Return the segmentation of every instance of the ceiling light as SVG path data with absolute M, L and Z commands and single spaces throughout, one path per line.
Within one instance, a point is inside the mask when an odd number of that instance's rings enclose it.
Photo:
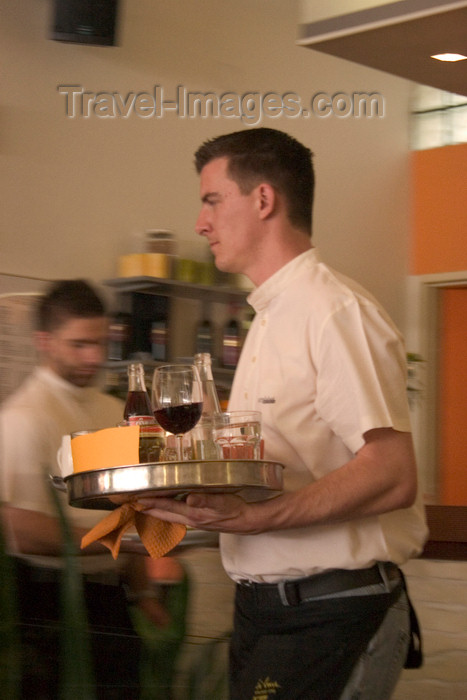
M 463 54 L 451 53 L 444 53 L 440 54 L 432 55 L 431 58 L 433 58 L 437 60 L 448 62 L 454 62 L 463 60 L 467 59 L 467 56 L 461 55 Z

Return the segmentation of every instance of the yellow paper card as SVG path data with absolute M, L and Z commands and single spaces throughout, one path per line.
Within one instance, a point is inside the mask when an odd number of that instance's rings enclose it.
M 74 472 L 138 464 L 139 460 L 139 443 L 140 425 L 126 426 L 105 429 L 72 438 L 71 445 Z

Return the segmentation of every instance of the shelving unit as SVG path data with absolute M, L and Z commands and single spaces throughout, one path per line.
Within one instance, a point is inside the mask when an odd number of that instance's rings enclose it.
M 163 278 L 141 276 L 117 278 L 105 280 L 103 284 L 113 289 L 117 295 L 117 306 L 122 309 L 131 313 L 135 320 L 135 326 L 147 326 L 153 304 L 150 297 L 163 297 L 167 299 L 166 312 L 167 323 L 172 341 L 176 335 L 175 330 L 180 331 L 180 327 L 188 322 L 193 323 L 197 313 L 213 304 L 226 306 L 233 303 L 243 306 L 249 292 L 235 287 L 215 285 L 211 286 Z M 123 375 L 130 361 L 134 359 L 143 362 L 148 373 L 159 364 L 163 363 L 152 360 L 148 348 L 143 345 L 141 348 L 134 348 L 132 354 L 137 356 L 123 361 L 111 360 L 106 362 L 105 367 L 108 371 Z M 233 378 L 234 370 L 219 366 L 213 357 L 213 375 L 220 386 L 229 387 Z M 169 343 L 169 353 L 168 362 L 176 361 L 180 356 L 190 356 L 190 352 L 181 353 L 177 351 L 176 337 L 174 342 Z M 135 307 L 144 307 L 139 298 L 136 303 L 134 295 L 147 296 L 148 311 L 144 311 L 144 319 L 134 312 Z M 179 302 L 171 303 L 179 299 L 188 307 L 188 311 L 180 308 Z M 142 334 L 148 337 L 147 327 Z M 197 306 L 197 311 L 193 311 L 193 304 Z M 192 335 L 190 330 L 185 335 Z
M 223 286 L 210 286 L 169 279 L 142 276 L 105 280 L 104 284 L 113 288 L 122 293 L 142 293 L 168 297 L 196 299 L 202 301 L 223 303 L 242 302 L 246 299 L 248 292 L 238 288 Z

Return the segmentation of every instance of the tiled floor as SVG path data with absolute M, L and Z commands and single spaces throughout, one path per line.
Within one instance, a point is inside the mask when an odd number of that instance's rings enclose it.
M 412 600 L 419 618 L 422 630 L 425 660 L 422 669 L 404 671 L 392 700 L 459 700 L 467 697 L 467 562 L 458 562 L 427 560 L 413 560 L 404 567 Z

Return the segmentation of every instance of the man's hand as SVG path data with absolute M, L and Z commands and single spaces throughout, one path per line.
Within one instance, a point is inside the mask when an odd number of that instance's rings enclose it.
M 186 501 L 181 501 L 169 498 L 138 499 L 148 508 L 145 512 L 153 516 L 169 522 L 177 522 L 199 529 L 211 531 L 234 532 L 241 534 L 256 534 L 261 531 L 258 527 L 254 516 L 256 509 L 254 504 L 247 504 L 238 496 L 230 494 L 216 494 L 199 493 L 188 495 Z
M 323 525 L 375 516 L 387 512 L 409 507 L 415 500 L 417 477 L 411 435 L 389 429 L 375 429 L 365 434 L 365 444 L 350 461 L 319 479 L 294 492 L 287 492 L 272 499 L 255 503 L 245 503 L 239 496 L 206 493 L 190 494 L 185 502 L 164 498 L 140 499 L 150 514 L 170 522 L 178 522 L 198 529 L 243 534 L 256 534 L 267 531 Z

